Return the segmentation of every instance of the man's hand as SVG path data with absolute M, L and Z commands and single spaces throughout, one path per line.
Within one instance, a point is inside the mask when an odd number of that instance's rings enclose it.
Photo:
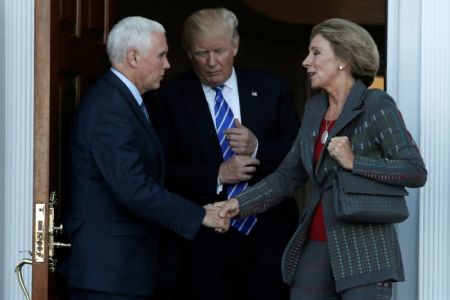
M 227 218 L 231 219 L 239 214 L 239 203 L 237 199 L 235 198 L 231 198 L 228 200 L 214 203 L 213 205 L 220 208 L 219 216 L 223 218 Z
M 239 204 L 236 198 L 231 198 L 231 199 L 224 201 L 216 202 L 212 205 L 220 209 L 219 213 L 219 217 L 231 219 L 239 214 Z M 215 231 L 223 233 L 224 231 L 221 229 L 216 228 Z
M 247 181 L 251 179 L 253 174 L 256 170 L 256 168 L 260 163 L 258 159 L 254 159 L 249 156 L 235 155 L 229 159 L 220 164 L 219 171 L 219 180 L 221 184 L 235 184 L 242 181 Z
M 230 218 L 225 216 L 226 217 L 222 217 L 218 215 L 221 210 L 221 208 L 210 204 L 204 206 L 206 213 L 202 222 L 203 225 L 207 227 L 213 228 L 217 231 L 222 233 L 225 232 L 229 229 L 230 222 Z
M 257 139 L 255 135 L 247 128 L 240 123 L 238 119 L 234 119 L 235 128 L 230 128 L 224 131 L 226 137 L 232 150 L 237 154 L 240 155 L 252 156 L 256 149 L 257 145 Z

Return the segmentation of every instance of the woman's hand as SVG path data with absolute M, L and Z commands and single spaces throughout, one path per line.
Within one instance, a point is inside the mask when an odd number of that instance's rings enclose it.
M 327 149 L 331 157 L 335 159 L 342 167 L 349 170 L 353 170 L 354 155 L 351 149 L 351 145 L 349 140 L 347 136 L 337 136 L 332 138 L 328 144 Z

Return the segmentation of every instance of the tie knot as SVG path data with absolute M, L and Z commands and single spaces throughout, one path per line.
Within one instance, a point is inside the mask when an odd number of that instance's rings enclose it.
M 218 85 L 220 86 L 213 87 L 213 90 L 217 93 L 223 92 L 222 91 L 224 87 L 224 85 Z
M 213 87 L 213 88 L 216 93 L 215 98 L 215 105 L 219 105 L 224 101 L 224 97 L 222 91 L 224 85 L 219 85 L 221 86 Z

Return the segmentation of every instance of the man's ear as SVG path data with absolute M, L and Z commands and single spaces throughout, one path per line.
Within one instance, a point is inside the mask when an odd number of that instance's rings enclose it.
M 239 42 L 237 45 L 232 47 L 233 49 L 233 56 L 236 56 L 238 52 L 239 46 Z
M 127 50 L 127 61 L 129 65 L 133 68 L 137 67 L 138 62 L 139 58 L 139 53 L 137 49 L 132 47 L 128 49 Z

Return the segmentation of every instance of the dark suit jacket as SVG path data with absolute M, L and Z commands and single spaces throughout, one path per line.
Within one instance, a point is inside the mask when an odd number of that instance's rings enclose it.
M 163 83 L 160 89 L 151 95 L 151 115 L 166 154 L 167 168 L 166 176 L 168 189 L 202 205 L 215 201 L 227 199 L 225 185 L 221 194 L 217 195 L 216 190 L 219 167 L 223 160 L 214 124 L 199 79 L 191 69 Z M 281 78 L 270 73 L 236 68 L 242 124 L 251 130 L 257 138 L 259 143 L 257 157 L 261 162 L 252 181 L 253 183 L 275 170 L 287 152 L 294 140 L 299 126 L 299 119 L 286 84 Z M 258 216 L 258 221 L 249 238 L 254 240 L 259 260 L 268 273 L 281 282 L 280 265 L 281 253 L 298 220 L 298 213 L 294 202 L 292 198 L 276 210 Z
M 70 135 L 69 188 L 69 200 L 65 203 L 64 220 L 64 227 L 69 236 L 72 247 L 62 266 L 61 271 L 68 281 L 69 286 L 126 295 L 149 295 L 153 294 L 159 273 L 164 266 L 160 266 L 160 239 L 165 228 L 191 240 L 200 227 L 204 214 L 204 209 L 200 206 L 168 192 L 163 187 L 163 152 L 154 130 L 143 114 L 129 90 L 110 70 L 91 88 L 77 110 Z
M 277 199 L 290 191 L 303 185 L 310 178 L 312 183 L 308 193 L 308 199 L 299 226 L 288 245 L 283 256 L 283 276 L 286 283 L 291 284 L 294 278 L 298 261 L 308 237 L 309 230 L 316 206 L 322 198 L 324 216 L 331 262 L 338 292 L 354 287 L 388 280 L 397 281 L 404 281 L 404 276 L 400 250 L 395 229 L 393 224 L 368 224 L 348 223 L 337 220 L 336 214 L 333 208 L 334 196 L 332 186 L 339 165 L 329 154 L 324 146 L 315 169 L 313 165 L 313 157 L 315 142 L 318 136 L 322 119 L 328 107 L 328 97 L 326 93 L 321 93 L 308 100 L 297 139 L 283 162 L 275 172 L 238 196 L 242 216 L 270 208 L 273 203 L 278 203 Z M 366 87 L 359 79 L 351 89 L 340 116 L 331 130 L 329 140 L 334 136 L 345 135 L 345 127 L 355 121 L 353 136 L 351 140 L 352 150 L 355 156 L 352 173 L 379 181 L 399 186 L 416 187 L 424 186 L 427 174 L 422 158 L 392 98 L 383 91 L 375 90 L 368 92 Z

